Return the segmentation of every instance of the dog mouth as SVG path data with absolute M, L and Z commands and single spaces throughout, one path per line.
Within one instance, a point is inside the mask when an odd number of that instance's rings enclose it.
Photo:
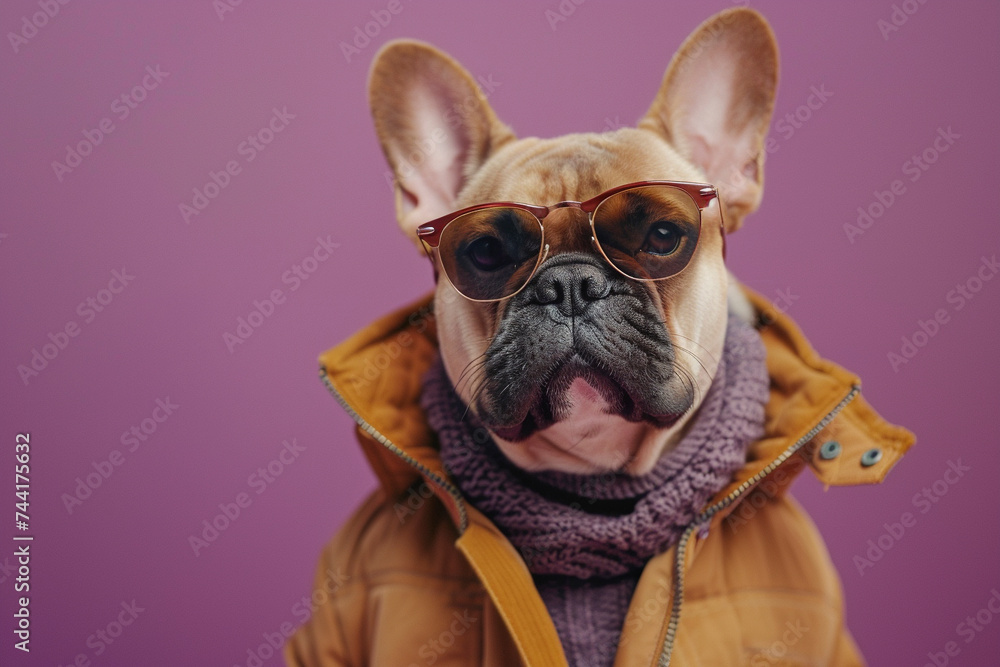
M 575 399 L 581 396 L 589 403 L 605 403 L 605 412 L 630 415 L 636 411 L 635 402 L 622 385 L 607 374 L 593 367 L 577 354 L 573 356 L 557 370 L 545 388 L 545 399 L 541 403 L 547 410 L 553 421 L 559 421 L 575 408 Z
M 653 335 L 630 328 L 577 327 L 571 339 L 547 336 L 548 331 L 541 325 L 533 337 L 487 362 L 494 367 L 476 401 L 477 413 L 484 426 L 501 438 L 510 442 L 521 441 L 557 423 L 578 419 L 591 419 L 600 414 L 618 417 L 630 422 L 644 422 L 659 428 L 671 426 L 689 410 L 694 402 L 694 383 L 676 364 L 674 347 L 665 333 Z M 548 346 L 547 354 L 538 354 L 532 350 Z
M 510 442 L 520 441 L 558 422 L 570 419 L 584 410 L 591 414 L 595 411 L 620 417 L 632 422 L 644 421 L 660 427 L 672 426 L 687 410 L 691 402 L 687 391 L 679 401 L 670 401 L 667 409 L 657 406 L 632 385 L 602 370 L 575 352 L 553 370 L 547 382 L 536 384 L 533 390 L 505 402 L 507 407 L 515 410 L 494 410 L 481 400 L 478 412 L 485 425 L 499 437 Z
M 519 422 L 505 425 L 493 424 L 491 428 L 499 437 L 509 441 L 523 440 L 533 433 L 570 417 L 572 413 L 584 403 L 607 414 L 617 414 L 633 421 L 642 419 L 642 412 L 633 398 L 623 385 L 608 374 L 591 365 L 577 353 L 573 353 L 569 358 L 556 368 L 546 383 L 537 385 L 535 393 L 521 398 L 526 411 Z

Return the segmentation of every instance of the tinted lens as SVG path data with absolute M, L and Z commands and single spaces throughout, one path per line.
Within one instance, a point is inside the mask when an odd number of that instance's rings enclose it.
M 442 231 L 439 247 L 442 264 L 449 279 L 464 296 L 476 300 L 493 300 L 510 296 L 522 288 L 530 278 L 539 260 L 542 240 L 541 223 L 529 211 L 513 208 L 495 207 L 472 212 L 455 219 Z
M 687 193 L 673 186 L 658 185 L 637 187 L 616 194 L 603 201 L 594 212 L 594 226 L 598 243 L 609 261 L 627 276 L 642 280 L 650 280 L 664 278 L 677 274 L 687 266 L 696 249 L 701 226 L 699 208 Z

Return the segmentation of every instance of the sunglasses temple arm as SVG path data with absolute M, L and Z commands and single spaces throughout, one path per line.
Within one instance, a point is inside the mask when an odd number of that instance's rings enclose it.
M 726 258 L 727 245 L 726 232 L 724 214 L 724 205 L 720 198 L 716 198 L 719 206 L 720 228 L 720 232 L 722 240 L 722 251 L 724 262 Z
M 435 261 L 429 245 L 422 239 L 418 239 L 421 246 L 428 258 L 432 267 L 435 286 L 437 284 L 439 277 L 439 271 L 437 262 Z

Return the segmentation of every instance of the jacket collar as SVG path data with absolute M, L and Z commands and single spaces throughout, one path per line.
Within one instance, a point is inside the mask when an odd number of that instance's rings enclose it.
M 861 396 L 858 376 L 819 356 L 789 317 L 775 311 L 765 299 L 749 289 L 743 288 L 759 317 L 758 327 L 767 351 L 767 365 L 771 380 L 770 398 L 766 408 L 765 437 L 750 446 L 746 465 L 735 475 L 733 481 L 709 502 L 708 507 L 722 505 L 708 515 L 715 521 L 725 516 L 745 494 L 764 480 L 773 481 L 775 491 L 785 488 L 803 466 L 808 465 L 824 485 L 846 485 L 880 482 L 914 441 L 913 433 L 884 421 Z M 435 436 L 429 428 L 419 404 L 422 377 L 438 353 L 431 296 L 381 318 L 320 356 L 320 376 L 338 401 L 357 423 L 360 445 L 388 496 L 396 498 L 422 477 L 443 502 L 462 533 L 467 528 L 470 512 L 442 465 Z

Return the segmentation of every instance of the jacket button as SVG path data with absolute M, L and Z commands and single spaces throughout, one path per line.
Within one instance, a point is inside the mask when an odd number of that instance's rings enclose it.
M 871 467 L 880 461 L 882 457 L 882 450 L 878 448 L 873 448 L 865 452 L 861 457 L 860 462 L 863 467 Z
M 820 449 L 820 459 L 829 460 L 836 458 L 841 452 L 841 446 L 839 442 L 835 441 L 828 441 L 822 445 Z

